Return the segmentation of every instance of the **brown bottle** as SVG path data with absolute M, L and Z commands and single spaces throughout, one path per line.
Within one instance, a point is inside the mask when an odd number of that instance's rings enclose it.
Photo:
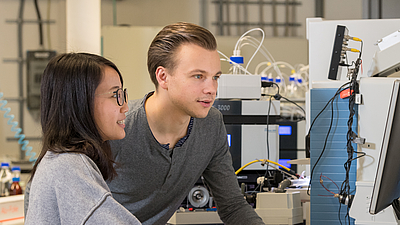
M 13 183 L 12 183 L 9 191 L 10 195 L 11 197 L 11 195 L 15 195 L 22 194 L 22 190 L 19 184 L 20 179 L 19 177 L 16 177 L 12 178 Z

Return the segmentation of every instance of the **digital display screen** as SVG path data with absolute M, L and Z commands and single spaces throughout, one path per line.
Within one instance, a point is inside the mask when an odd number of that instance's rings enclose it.
M 279 126 L 279 135 L 291 135 L 292 133 L 292 127 L 290 126 Z
M 227 136 L 228 146 L 231 147 L 231 134 L 227 134 Z

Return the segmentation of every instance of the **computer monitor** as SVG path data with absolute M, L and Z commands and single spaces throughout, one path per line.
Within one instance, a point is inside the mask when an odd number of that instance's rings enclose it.
M 348 29 L 345 27 L 347 26 L 337 25 L 337 29 L 336 30 L 334 43 L 332 53 L 328 76 L 328 79 L 335 80 L 340 80 L 340 73 L 341 71 L 339 66 L 342 66 L 344 61 L 344 55 L 342 51 L 343 47 L 343 44 L 345 40 L 345 37 L 348 33 Z
M 392 205 L 399 219 L 398 206 L 398 199 L 400 196 L 400 99 L 399 95 L 400 81 L 396 80 L 394 83 L 389 107 L 387 116 L 380 154 L 376 176 L 373 189 L 369 212 L 372 214 L 376 214 L 391 205 Z

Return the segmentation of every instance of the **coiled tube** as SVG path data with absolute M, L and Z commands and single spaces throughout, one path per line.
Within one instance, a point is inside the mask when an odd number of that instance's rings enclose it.
M 36 153 L 32 151 L 32 147 L 28 146 L 29 142 L 28 140 L 24 140 L 26 135 L 22 134 L 21 135 L 22 130 L 21 128 L 17 128 L 18 124 L 18 122 L 17 121 L 13 121 L 14 117 L 14 115 L 9 115 L 10 111 L 11 113 L 11 108 L 7 107 L 6 109 L 5 107 L 8 102 L 6 101 L 8 100 L 2 100 L 3 96 L 3 92 L 0 92 L 0 109 L 1 111 L 5 111 L 4 116 L 4 118 L 8 119 L 7 124 L 12 126 L 11 127 L 11 131 L 15 133 L 14 137 L 18 139 L 18 144 L 22 145 L 21 150 L 25 151 L 25 155 L 28 157 L 30 162 L 35 162 L 36 160 L 35 155 L 36 157 Z

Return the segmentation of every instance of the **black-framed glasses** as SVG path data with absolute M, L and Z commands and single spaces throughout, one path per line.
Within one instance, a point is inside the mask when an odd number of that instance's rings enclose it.
M 127 93 L 127 89 L 118 88 L 116 91 L 110 92 L 99 94 L 96 95 L 101 95 L 110 94 L 112 93 L 116 95 L 114 97 L 116 98 L 117 102 L 118 105 L 121 106 L 125 103 L 127 103 L 128 97 Z

